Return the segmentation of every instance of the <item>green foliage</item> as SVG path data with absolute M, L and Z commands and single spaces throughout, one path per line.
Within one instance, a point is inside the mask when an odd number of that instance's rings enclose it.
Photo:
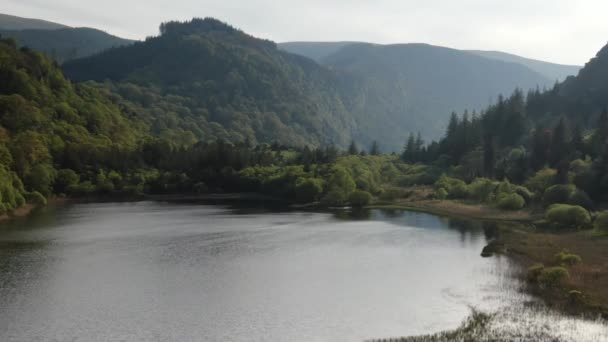
M 468 187 L 468 193 L 471 198 L 483 203 L 489 202 L 491 199 L 497 186 L 492 180 L 485 178 L 476 178 Z
M 526 203 L 523 197 L 515 193 L 508 194 L 502 193 L 497 198 L 497 207 L 504 210 L 519 210 L 524 207 Z
M 566 251 L 563 251 L 555 255 L 556 262 L 561 265 L 570 266 L 572 266 L 583 263 L 581 257 L 575 254 L 572 254 Z
M 568 279 L 570 276 L 568 270 L 563 267 L 559 266 L 549 267 L 542 270 L 538 276 L 538 282 L 542 288 L 556 288 L 561 286 L 564 280 Z
M 542 169 L 536 173 L 536 174 L 526 181 L 525 186 L 529 189 L 535 192 L 543 193 L 550 187 L 555 184 L 556 180 L 557 171 L 553 169 Z
M 108 82 L 94 85 L 102 92 L 111 91 L 117 102 L 139 116 L 152 130 L 155 135 L 170 139 L 191 143 L 201 140 L 208 142 L 220 139 L 236 144 L 248 140 L 254 144 L 276 142 L 291 146 L 318 146 L 329 140 L 344 148 L 351 142 L 350 132 L 355 130 L 355 121 L 347 109 L 336 84 L 334 73 L 308 59 L 280 51 L 273 42 L 255 38 L 215 19 L 207 18 L 180 23 L 170 22 L 162 25 L 160 36 L 149 38 L 144 42 L 105 51 L 91 57 L 70 61 L 63 67 L 72 80 Z
M 604 211 L 599 213 L 595 219 L 594 224 L 595 228 L 600 231 L 603 232 L 608 232 L 608 211 Z
M 446 189 L 444 188 L 439 188 L 439 189 L 435 191 L 435 195 L 437 199 L 442 200 L 444 200 L 448 198 L 448 193 Z
M 543 203 L 545 206 L 549 206 L 553 204 L 560 203 L 569 203 L 570 198 L 576 189 L 573 185 L 563 185 L 555 185 L 548 188 L 545 192 L 543 196 Z
M 360 190 L 355 190 L 357 191 L 354 191 L 350 194 L 349 199 L 350 204 L 354 207 L 362 207 L 367 205 L 371 203 L 372 197 L 372 195 L 368 192 Z
M 55 179 L 54 188 L 56 193 L 62 194 L 66 194 L 71 193 L 78 184 L 80 180 L 80 176 L 74 171 L 70 169 L 63 169 L 58 171 Z
M 296 182 L 296 186 L 295 190 L 296 194 L 296 201 L 303 203 L 309 203 L 318 201 L 323 192 L 323 180 L 315 178 L 299 178 Z
M 529 267 L 527 271 L 527 277 L 528 281 L 533 282 L 537 282 L 539 277 L 544 270 L 544 268 L 545 268 L 543 264 L 538 263 Z
M 468 197 L 468 191 L 467 186 L 465 182 L 461 180 L 443 175 L 435 184 L 436 191 L 439 191 L 439 189 L 444 189 L 447 193 L 449 198 L 458 199 L 462 199 Z
M 26 201 L 33 204 L 43 206 L 47 205 L 47 201 L 46 197 L 39 192 L 37 191 L 33 191 L 35 192 L 30 192 L 25 194 Z
M 591 223 L 591 217 L 588 211 L 582 207 L 562 204 L 554 204 L 546 210 L 545 217 L 548 223 L 554 228 L 563 229 L 575 230 L 589 227 Z

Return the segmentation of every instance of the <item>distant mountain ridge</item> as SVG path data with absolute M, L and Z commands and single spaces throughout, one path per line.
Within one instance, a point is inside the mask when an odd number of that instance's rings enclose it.
M 581 66 L 557 64 L 523 57 L 508 53 L 496 51 L 468 50 L 461 50 L 473 54 L 492 59 L 520 64 L 525 66 L 549 79 L 553 82 L 558 81 L 562 81 L 569 76 L 575 76 L 581 68 Z M 370 44 L 378 47 L 396 45 L 408 45 L 406 44 L 389 44 L 385 45 L 379 44 L 352 42 L 285 42 L 277 45 L 283 50 L 308 57 L 322 64 L 325 59 L 334 54 L 339 52 L 339 50 L 353 44 Z
M 551 80 L 560 82 L 571 76 L 576 76 L 582 67 L 574 65 L 566 65 L 547 62 L 523 57 L 503 52 L 496 51 L 465 50 L 467 51 L 484 57 L 491 58 L 503 61 L 516 63 L 524 65 L 550 79 Z
M 26 46 L 35 50 L 43 52 L 52 57 L 60 63 L 70 60 L 89 56 L 101 52 L 110 48 L 132 44 L 134 41 L 117 37 L 96 29 L 88 28 L 63 28 L 59 29 L 47 30 L 36 29 L 14 30 L 0 30 L 0 36 L 15 38 L 21 46 Z
M 51 30 L 58 29 L 69 28 L 69 26 L 64 25 L 48 21 L 37 19 L 24 18 L 0 13 L 0 30 L 17 30 L 30 29 Z
M 382 141 L 390 150 L 396 150 L 402 146 L 405 136 L 411 132 L 421 132 L 424 137 L 435 139 L 443 134 L 446 124 L 446 117 L 451 111 L 478 110 L 485 108 L 501 94 L 511 94 L 517 87 L 525 90 L 553 85 L 552 81 L 522 65 L 486 58 L 458 50 L 423 44 L 408 44 L 380 45 L 362 43 L 345 46 L 323 60 L 323 64 L 338 72 L 348 75 L 342 85 L 345 90 L 348 107 L 361 123 L 359 140 L 367 143 L 373 140 Z M 362 120 L 367 116 L 371 120 Z
M 25 46 L 32 49 L 43 52 L 52 57 L 60 63 L 70 60 L 89 56 L 108 49 L 114 47 L 131 44 L 135 41 L 113 36 L 103 31 L 91 28 L 75 28 L 60 24 L 43 20 L 24 18 L 4 14 L 0 14 L 0 35 L 4 37 L 8 37 L 16 39 L 20 46 Z

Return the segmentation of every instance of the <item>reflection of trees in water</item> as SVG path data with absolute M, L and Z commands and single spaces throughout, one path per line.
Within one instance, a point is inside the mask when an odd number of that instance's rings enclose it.
M 373 215 L 373 210 L 367 209 L 362 208 L 358 209 L 353 208 L 348 210 L 339 210 L 333 211 L 334 217 L 341 220 L 358 220 L 363 221 L 372 219 Z

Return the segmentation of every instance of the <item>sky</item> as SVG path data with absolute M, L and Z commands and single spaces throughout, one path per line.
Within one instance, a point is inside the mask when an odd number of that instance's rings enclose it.
M 608 43 L 608 1 L 602 0 L 361 0 L 107 0 L 0 0 L 1 12 L 19 16 L 49 20 L 71 26 L 94 27 L 125 38 L 140 39 L 158 34 L 159 23 L 171 20 L 186 20 L 195 17 L 213 17 L 226 22 L 252 35 L 278 42 L 293 41 L 363 41 L 381 44 L 402 43 L 424 43 L 462 49 L 496 50 L 557 63 L 583 65 Z

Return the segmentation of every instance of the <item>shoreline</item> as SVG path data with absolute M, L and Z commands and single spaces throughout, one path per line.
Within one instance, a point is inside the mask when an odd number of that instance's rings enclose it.
M 535 214 L 528 210 L 508 211 L 492 208 L 488 206 L 480 204 L 470 204 L 448 200 L 422 200 L 418 201 L 397 201 L 393 203 L 389 202 L 385 203 L 367 206 L 366 208 L 373 209 L 399 209 L 427 213 L 442 216 L 447 216 L 457 218 L 486 221 L 521 223 L 531 223 L 540 218 L 541 215 Z
M 594 236 L 591 231 L 571 232 L 546 232 L 538 231 L 531 224 L 540 216 L 530 211 L 505 211 L 478 204 L 470 204 L 447 200 L 420 200 L 387 202 L 366 206 L 365 209 L 394 209 L 428 213 L 434 215 L 473 220 L 521 224 L 522 228 L 507 226 L 501 227 L 498 241 L 505 249 L 496 253 L 504 255 L 521 265 L 523 271 L 535 263 L 542 263 L 546 266 L 551 266 L 555 254 L 563 250 L 581 255 L 584 263 L 570 269 L 571 277 L 560 290 L 542 291 L 532 286 L 526 286 L 525 291 L 543 300 L 548 306 L 564 313 L 582 315 L 599 314 L 608 319 L 608 253 L 602 253 L 608 249 L 608 238 Z M 276 198 L 259 194 L 245 193 L 182 195 L 147 195 L 137 199 L 131 198 L 128 202 L 147 201 L 249 200 L 262 201 L 282 201 Z M 32 204 L 28 204 L 11 212 L 0 216 L 0 224 L 16 219 L 26 218 L 41 207 Z M 93 202 L 116 201 L 116 198 L 87 198 L 77 199 L 54 197 L 49 199 L 48 204 L 54 206 L 77 202 L 89 203 Z M 583 292 L 585 300 L 575 306 L 569 305 L 568 293 L 573 290 Z M 311 207 L 303 205 L 301 208 L 324 210 L 316 205 Z M 526 273 L 522 272 L 521 279 L 525 281 Z

